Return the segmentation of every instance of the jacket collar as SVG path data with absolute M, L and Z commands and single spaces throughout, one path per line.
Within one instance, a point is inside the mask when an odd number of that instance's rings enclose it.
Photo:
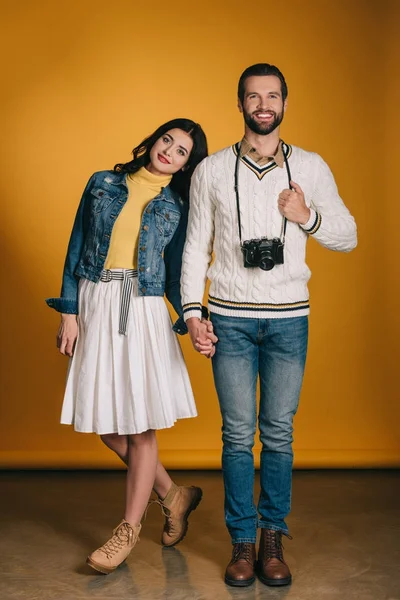
M 179 203 L 179 196 L 168 186 L 162 188 L 160 194 L 156 198 L 170 203 L 177 204 Z M 110 173 L 105 179 L 106 182 L 115 185 L 121 185 L 127 188 L 126 181 L 127 173 L 119 173 L 114 171 L 110 171 Z

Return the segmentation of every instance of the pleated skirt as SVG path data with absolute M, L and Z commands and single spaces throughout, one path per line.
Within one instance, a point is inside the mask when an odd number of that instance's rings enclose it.
M 133 278 L 132 295 L 130 293 L 126 335 L 119 333 L 120 308 L 122 281 L 114 280 L 96 283 L 81 278 L 79 286 L 79 331 L 74 354 L 70 361 L 60 423 L 73 425 L 77 432 L 132 434 L 172 427 L 178 419 L 193 417 L 197 415 L 194 399 L 186 367 L 178 340 L 171 327 L 171 319 L 163 297 L 139 297 L 137 293 L 137 278 Z

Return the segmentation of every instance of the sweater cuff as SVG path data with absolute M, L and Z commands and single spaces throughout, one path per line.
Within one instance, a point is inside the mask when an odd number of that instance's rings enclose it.
M 202 318 L 202 305 L 201 303 L 193 302 L 195 303 L 190 303 L 183 305 L 183 315 L 185 322 L 190 318 L 195 317 L 201 320 Z
M 316 211 L 314 209 L 310 208 L 310 217 L 306 224 L 302 224 L 300 225 L 305 232 L 311 235 L 316 233 L 320 227 L 322 219 L 320 214 Z

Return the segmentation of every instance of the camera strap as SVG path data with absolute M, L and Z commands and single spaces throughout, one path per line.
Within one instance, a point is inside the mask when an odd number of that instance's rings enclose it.
M 240 212 L 239 187 L 238 188 L 239 180 L 240 149 L 240 146 L 236 157 L 235 170 L 235 181 L 234 190 L 235 188 L 236 201 L 238 220 L 238 224 L 240 244 L 242 247 L 242 232 Z M 287 156 L 288 148 L 284 141 L 282 141 L 282 148 L 284 159 L 286 169 L 288 178 L 288 184 L 290 189 L 293 190 L 292 186 L 290 184 L 291 178 L 291 174 L 288 160 Z M 285 240 L 287 221 L 286 217 L 282 217 L 282 224 L 280 238 L 283 244 Z

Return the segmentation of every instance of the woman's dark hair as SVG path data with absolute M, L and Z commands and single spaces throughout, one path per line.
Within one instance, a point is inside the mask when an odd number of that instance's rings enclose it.
M 241 103 L 243 103 L 244 99 L 245 91 L 245 83 L 246 79 L 252 76 L 269 76 L 273 75 L 279 78 L 281 83 L 281 90 L 283 102 L 286 100 L 288 94 L 288 90 L 286 82 L 284 77 L 282 73 L 276 66 L 265 63 L 259 63 L 249 67 L 244 71 L 240 77 L 238 85 L 238 96 Z
M 150 161 L 150 152 L 155 142 L 167 132 L 172 129 L 178 128 L 184 131 L 190 135 L 193 141 L 193 146 L 188 161 L 185 166 L 184 170 L 180 170 L 173 175 L 170 185 L 172 189 L 178 193 L 184 200 L 188 200 L 191 177 L 196 167 L 208 154 L 207 142 L 206 137 L 200 125 L 189 119 L 178 118 L 167 122 L 160 126 L 156 131 L 146 138 L 137 146 L 132 150 L 133 158 L 131 162 L 115 165 L 114 170 L 121 173 L 134 173 L 144 166 L 148 165 Z

